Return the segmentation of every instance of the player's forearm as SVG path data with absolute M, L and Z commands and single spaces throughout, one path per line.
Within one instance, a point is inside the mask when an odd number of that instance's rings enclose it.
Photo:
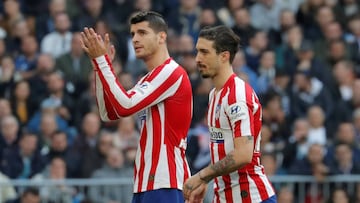
M 207 182 L 211 180 L 216 177 L 228 174 L 237 170 L 241 168 L 250 163 L 251 163 L 253 155 L 253 136 L 245 136 L 240 138 L 235 139 L 234 150 L 229 153 L 223 158 L 215 163 L 208 166 L 200 171 L 199 174 L 203 180 L 207 181 Z
M 210 165 L 203 169 L 199 172 L 200 177 L 205 181 L 208 182 L 215 178 L 216 177 L 228 174 L 239 169 L 243 167 L 251 162 L 251 160 L 245 159 L 236 160 L 234 151 L 230 153 L 221 160 L 215 163 Z

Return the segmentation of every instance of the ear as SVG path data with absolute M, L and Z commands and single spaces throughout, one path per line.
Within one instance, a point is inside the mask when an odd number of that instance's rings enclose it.
M 159 38 L 159 42 L 162 43 L 166 43 L 167 35 L 165 32 L 159 32 L 158 34 Z
M 229 51 L 225 51 L 221 53 L 220 52 L 221 60 L 223 63 L 229 62 L 230 58 L 230 52 Z

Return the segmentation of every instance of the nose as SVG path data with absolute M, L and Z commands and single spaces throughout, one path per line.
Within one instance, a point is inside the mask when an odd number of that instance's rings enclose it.
M 137 41 L 138 43 L 138 39 L 137 34 L 134 34 L 132 37 L 132 41 L 134 45 Z
M 197 63 L 201 61 L 200 58 L 199 52 L 198 54 L 197 52 L 195 59 L 196 63 Z

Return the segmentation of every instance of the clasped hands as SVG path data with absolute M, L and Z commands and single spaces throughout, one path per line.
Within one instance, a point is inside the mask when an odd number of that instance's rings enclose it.
M 185 181 L 183 188 L 183 192 L 185 200 L 186 203 L 202 203 L 204 199 L 207 190 L 208 184 L 208 183 L 201 179 L 199 172 Z

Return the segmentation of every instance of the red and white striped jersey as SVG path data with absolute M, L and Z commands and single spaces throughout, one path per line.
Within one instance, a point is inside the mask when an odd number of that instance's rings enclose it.
M 211 152 L 211 158 L 212 164 L 222 159 L 230 152 L 234 150 L 234 144 L 233 139 L 242 136 L 254 136 L 254 154 L 251 163 L 242 168 L 227 175 L 217 177 L 214 181 L 214 203 L 222 202 L 233 203 L 259 203 L 275 194 L 272 186 L 264 172 L 264 168 L 260 163 L 260 147 L 262 116 L 261 104 L 251 86 L 233 74 L 224 85 L 222 89 L 216 92 L 214 88 L 210 93 L 209 98 L 208 123 L 209 129 L 211 136 L 210 148 Z
M 122 116 L 128 116 L 138 112 L 141 125 L 140 138 L 135 162 L 134 173 L 134 193 L 148 191 L 163 188 L 176 188 L 182 190 L 184 181 L 189 177 L 190 171 L 185 157 L 186 143 L 186 139 L 192 116 L 192 93 L 190 81 L 185 70 L 170 58 L 161 65 L 142 77 L 132 89 L 125 91 L 114 75 L 108 56 L 101 56 L 94 60 L 98 70 L 96 72 L 96 93 L 99 110 L 102 119 L 106 121 L 118 119 Z

